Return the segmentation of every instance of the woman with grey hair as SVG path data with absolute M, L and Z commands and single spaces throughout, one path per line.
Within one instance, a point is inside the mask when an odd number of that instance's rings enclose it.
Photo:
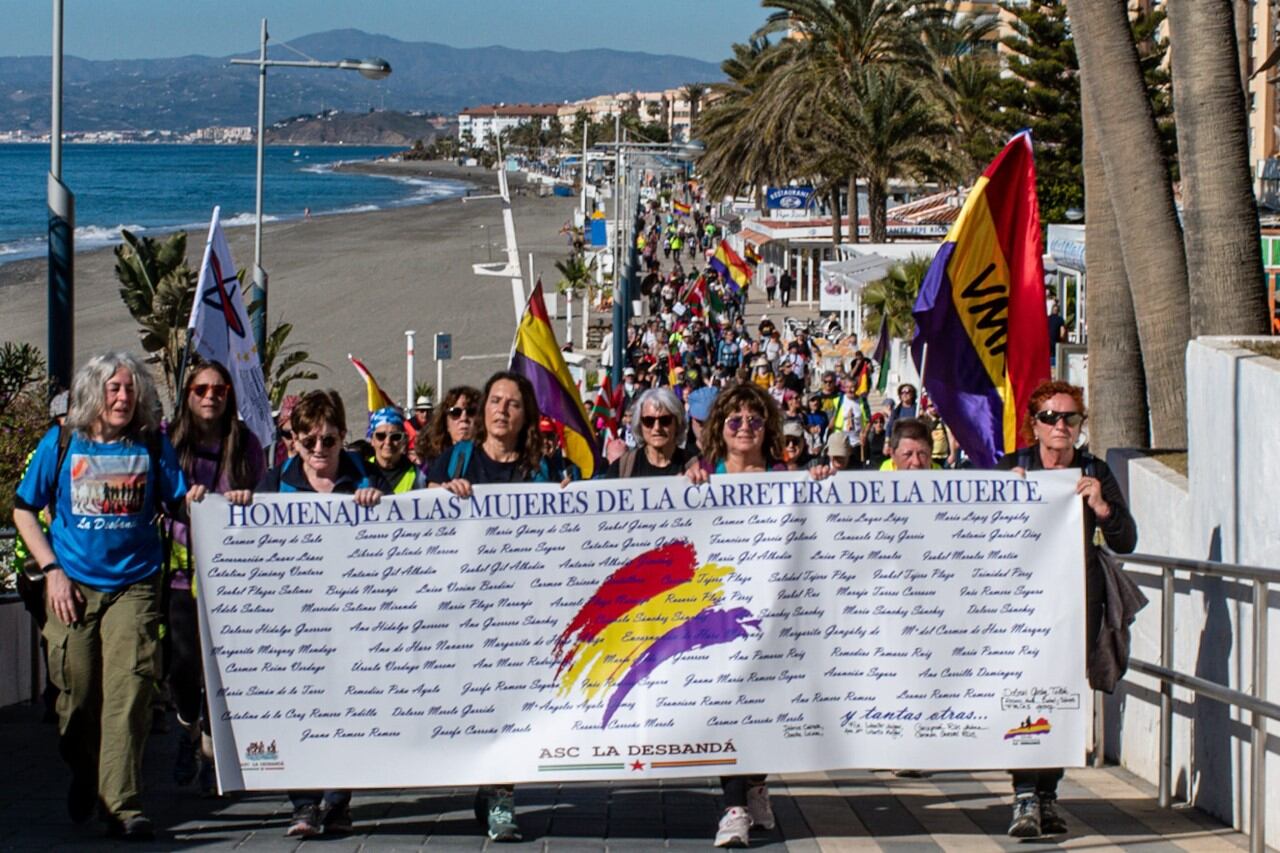
M 133 354 L 111 351 L 93 358 L 74 375 L 65 427 L 54 426 L 44 435 L 16 492 L 14 523 L 43 574 L 48 617 L 43 632 L 48 645 L 50 675 L 60 691 L 58 702 L 60 752 L 73 770 L 67 805 L 73 822 L 88 820 L 97 805 L 110 833 L 137 840 L 153 836 L 152 822 L 141 813 L 141 768 L 144 744 L 149 731 L 160 638 L 161 542 L 155 518 L 161 512 L 186 520 L 186 502 L 203 498 L 204 486 L 188 486 L 174 450 L 159 430 L 158 395 L 148 370 Z M 36 515 L 47 507 L 50 520 L 48 537 L 42 532 Z
M 622 478 L 672 475 L 682 473 L 693 458 L 683 449 L 688 425 L 683 405 L 669 387 L 647 389 L 636 400 L 631 409 L 635 416 L 633 423 L 638 447 L 629 450 L 610 465 L 605 474 L 605 478 Z

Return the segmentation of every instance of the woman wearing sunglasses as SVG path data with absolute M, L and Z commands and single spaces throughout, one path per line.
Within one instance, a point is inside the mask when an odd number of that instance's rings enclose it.
M 783 419 L 781 411 L 770 394 L 754 384 L 745 383 L 728 386 L 716 398 L 703 429 L 703 457 L 686 471 L 686 475 L 693 484 L 705 483 L 711 474 L 729 474 L 787 470 L 783 453 Z M 776 825 L 764 775 L 721 777 L 726 808 L 720 820 L 715 840 L 717 847 L 739 847 L 748 845 L 751 827 L 770 830 Z M 825 471 L 813 475 L 830 475 Z
M 404 415 L 395 407 L 385 407 L 370 414 L 367 438 L 371 442 L 372 452 L 364 461 L 375 485 L 385 493 L 401 494 L 415 489 L 426 488 L 426 475 L 407 457 L 407 430 Z
M 235 502 L 247 503 L 265 470 L 264 450 L 256 437 L 239 418 L 235 393 L 229 372 L 222 364 L 193 357 L 187 371 L 182 404 L 169 433 L 180 465 L 189 483 L 196 483 Z M 178 785 L 190 784 L 199 774 L 201 793 L 211 796 L 217 789 L 207 708 L 204 695 L 203 671 L 188 526 L 179 520 L 168 524 L 171 546 L 168 564 L 168 629 L 165 639 L 168 684 L 177 712 L 179 726 L 173 776 Z
M 269 471 L 257 488 L 260 493 L 289 493 L 294 492 L 352 494 L 360 506 L 373 506 L 381 500 L 382 492 L 372 484 L 360 459 L 343 449 L 346 427 L 345 407 L 337 391 L 315 390 L 303 396 L 291 413 L 290 425 L 297 454 L 289 458 L 283 466 Z M 322 833 L 339 834 L 351 832 L 350 790 L 291 790 L 289 796 L 294 810 L 286 835 L 305 838 L 318 836 Z
M 633 405 L 632 410 L 639 413 L 638 427 L 636 431 L 637 447 L 628 450 L 610 465 L 604 476 L 608 479 L 617 478 L 664 476 L 682 473 L 692 459 L 684 448 L 687 426 L 684 407 L 670 388 L 662 387 L 644 390 Z
M 419 432 L 415 448 L 422 471 L 428 471 L 432 463 L 459 442 L 473 438 L 479 410 L 480 390 L 466 385 L 450 388 L 443 399 L 443 405 L 436 409 L 428 428 Z
M 1024 431 L 1035 443 L 1005 456 L 996 467 L 1022 474 L 1033 471 L 1075 468 L 1082 471 L 1075 490 L 1084 500 L 1084 539 L 1086 582 L 1086 662 L 1092 662 L 1103 615 L 1105 599 L 1102 562 L 1094 541 L 1096 531 L 1100 529 L 1108 548 L 1118 553 L 1131 553 L 1137 544 L 1136 526 L 1116 479 L 1105 462 L 1078 447 L 1082 426 L 1087 416 L 1082 388 L 1062 381 L 1046 381 L 1031 394 Z M 1013 816 L 1008 832 L 1011 837 L 1030 838 L 1067 832 L 1067 826 L 1056 807 L 1057 789 L 1064 770 L 1054 769 L 1011 771 L 1015 797 Z

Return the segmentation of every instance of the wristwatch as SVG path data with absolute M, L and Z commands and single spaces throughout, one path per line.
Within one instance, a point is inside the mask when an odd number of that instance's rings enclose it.
M 38 577 L 32 579 L 42 579 L 46 577 L 48 572 L 55 569 L 59 570 L 63 570 L 60 564 L 55 561 L 53 561 L 38 569 Z

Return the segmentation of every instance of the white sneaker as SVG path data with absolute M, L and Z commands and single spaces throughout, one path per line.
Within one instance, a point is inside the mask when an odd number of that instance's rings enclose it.
M 749 787 L 747 793 L 747 808 L 750 818 L 752 827 L 756 827 L 767 830 L 772 830 L 777 825 L 771 805 L 768 787 L 764 784 L 760 784 Z
M 726 810 L 720 820 L 714 844 L 718 847 L 747 847 L 749 843 L 749 836 L 751 819 L 747 810 L 740 807 L 731 807 Z

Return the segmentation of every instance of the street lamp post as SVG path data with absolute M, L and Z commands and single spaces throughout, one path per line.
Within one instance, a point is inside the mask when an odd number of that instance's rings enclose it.
M 705 152 L 705 145 L 696 139 L 685 143 L 642 143 L 624 142 L 604 143 L 598 147 L 613 149 L 616 155 L 614 182 L 615 210 L 615 301 L 613 313 L 613 362 L 611 379 L 617 388 L 621 383 L 626 340 L 626 331 L 630 318 L 632 295 L 634 291 L 632 285 L 634 241 L 630 233 L 630 226 L 637 213 L 638 195 L 635 202 L 631 202 L 631 182 L 626 174 L 625 154 L 630 153 L 664 154 L 688 161 L 694 160 Z M 623 258 L 626 262 L 626 275 L 622 275 Z M 620 189 L 626 192 L 626 201 L 621 196 Z
M 47 364 L 51 384 L 50 393 L 69 389 L 73 370 L 74 348 L 74 195 L 62 180 L 62 102 L 63 14 L 63 0 L 53 0 L 52 72 L 51 89 L 50 167 L 47 179 L 48 236 L 47 304 Z
M 253 281 L 249 301 L 260 303 L 251 320 L 258 352 L 263 353 L 266 334 L 268 276 L 262 265 L 263 188 L 264 182 L 266 72 L 268 67 L 327 68 L 356 71 L 369 79 L 383 79 L 391 73 L 391 65 L 381 58 L 345 59 L 336 61 L 306 60 L 268 60 L 267 55 L 268 30 L 267 18 L 261 20 L 260 52 L 258 59 L 232 59 L 229 64 L 256 66 L 259 74 L 258 93 L 255 227 Z

